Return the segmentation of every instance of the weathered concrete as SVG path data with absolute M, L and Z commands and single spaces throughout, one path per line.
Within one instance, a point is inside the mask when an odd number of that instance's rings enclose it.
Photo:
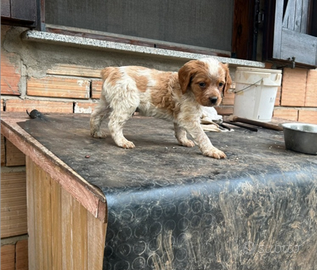
M 181 65 L 191 59 L 206 57 L 206 55 L 154 48 L 99 40 L 51 33 L 27 30 L 27 28 L 2 26 L 2 50 L 11 55 L 12 62 L 21 62 L 24 69 L 25 76 L 34 77 L 41 77 L 45 76 L 47 70 L 58 64 L 69 64 L 86 66 L 101 69 L 107 66 L 138 65 L 164 70 L 177 71 Z M 264 67 L 263 63 L 259 62 L 219 57 L 220 61 L 229 63 L 231 68 L 238 66 Z

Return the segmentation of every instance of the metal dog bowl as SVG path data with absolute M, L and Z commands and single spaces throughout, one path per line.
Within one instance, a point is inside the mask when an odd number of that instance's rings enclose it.
M 298 152 L 309 154 L 317 155 L 317 125 L 312 124 L 298 123 L 287 123 L 283 124 L 282 123 L 283 129 L 286 149 L 292 150 Z

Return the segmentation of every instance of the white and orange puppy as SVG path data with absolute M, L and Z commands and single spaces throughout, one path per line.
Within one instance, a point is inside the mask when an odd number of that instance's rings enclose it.
M 123 127 L 126 121 L 130 118 L 137 108 L 142 115 L 169 119 L 174 122 L 175 131 L 175 135 L 179 143 L 184 146 L 193 147 L 196 142 L 204 155 L 218 159 L 227 157 L 224 153 L 212 145 L 212 144 L 200 125 L 201 110 L 201 106 L 216 106 L 220 104 L 222 99 L 222 91 L 226 91 L 230 87 L 231 81 L 227 64 L 223 64 L 214 58 L 205 58 L 198 60 L 194 60 L 187 62 L 178 72 L 165 72 L 137 66 L 113 67 L 108 67 L 102 70 L 101 74 L 103 83 L 100 101 L 98 105 L 92 114 L 90 121 L 91 135 L 94 137 L 105 137 L 100 128 L 101 122 L 105 116 L 109 116 L 109 121 L 108 126 L 112 137 L 117 145 L 124 148 L 135 148 L 133 142 L 127 140 L 123 134 Z M 187 131 L 194 141 L 187 139 Z

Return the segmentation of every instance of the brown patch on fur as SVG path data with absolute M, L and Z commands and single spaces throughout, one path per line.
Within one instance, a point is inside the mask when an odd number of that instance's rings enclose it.
M 192 60 L 188 62 L 179 70 L 178 75 L 179 81 L 183 94 L 187 91 L 190 86 L 193 76 L 200 73 L 201 74 L 208 74 L 208 67 L 204 62 L 197 60 Z
M 114 67 L 107 67 L 101 71 L 101 76 L 103 81 L 108 80 L 109 83 L 113 86 L 115 86 L 117 82 L 121 77 L 121 74 L 118 68 Z
M 140 76 L 136 78 L 135 78 L 137 89 L 138 87 L 139 91 L 144 92 L 147 90 L 148 80 L 146 76 Z
M 131 66 L 128 70 L 127 68 L 127 74 L 134 79 L 134 80 L 139 91 L 143 92 L 147 92 L 146 91 L 148 87 L 148 77 L 147 79 L 146 75 L 143 75 L 137 74 L 141 71 L 145 71 L 149 69 L 142 67 Z
M 167 111 L 169 115 L 177 115 L 180 109 L 175 103 L 173 96 L 179 94 L 180 90 L 177 77 L 177 73 L 169 72 L 158 72 L 151 75 L 156 83 L 151 93 L 151 100 L 152 104 L 158 108 L 161 108 Z

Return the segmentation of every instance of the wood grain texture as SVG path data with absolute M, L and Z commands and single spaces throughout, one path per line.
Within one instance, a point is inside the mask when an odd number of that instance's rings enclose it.
M 33 196 L 28 202 L 29 226 L 34 226 L 29 231 L 29 269 L 63 269 L 67 270 L 88 269 L 102 269 L 103 259 L 103 255 L 105 244 L 106 224 L 95 218 L 75 199 L 44 171 L 29 158 L 27 158 L 28 192 L 29 196 Z
M 6 166 L 10 167 L 13 166 L 24 166 L 25 164 L 25 155 L 8 140 L 6 140 Z
M 25 171 L 16 171 L 2 170 L 1 175 L 1 238 L 25 234 L 27 233 L 27 216 L 26 193 L 26 175 Z
M 96 187 L 90 184 L 66 164 L 45 148 L 35 139 L 21 128 L 17 123 L 28 119 L 25 115 L 8 113 L 3 113 L 1 119 L 1 133 L 7 138 L 19 149 L 33 160 L 36 164 L 40 164 L 42 169 L 46 171 L 53 178 L 60 183 L 63 188 L 67 191 L 91 213 L 101 221 L 106 222 L 107 213 L 106 212 L 106 201 L 103 193 Z M 11 117 L 7 117 L 10 115 L 14 115 Z
M 6 245 L 1 247 L 1 269 L 4 270 L 15 270 L 15 245 Z
M 4 166 L 6 161 L 5 158 L 6 156 L 5 153 L 6 155 L 5 150 L 5 139 L 3 135 L 1 135 L 1 166 Z
M 16 243 L 16 270 L 27 270 L 28 268 L 28 241 L 26 238 L 25 240 L 21 240 Z

